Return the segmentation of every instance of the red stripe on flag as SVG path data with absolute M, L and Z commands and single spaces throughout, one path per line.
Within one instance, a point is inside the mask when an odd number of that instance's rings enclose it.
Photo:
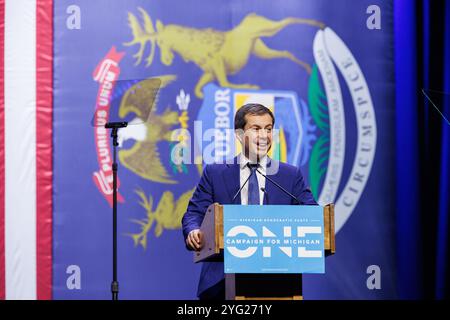
M 52 182 L 53 174 L 52 151 L 53 147 L 52 142 L 53 99 L 53 0 L 37 0 L 36 21 L 36 188 L 36 199 L 37 237 L 36 241 L 37 249 L 37 299 L 52 299 Z
M 4 125 L 5 107 L 4 102 L 4 40 L 5 14 L 5 5 L 4 0 L 0 0 L 0 299 L 5 300 L 5 280 L 6 276 L 5 269 L 5 152 Z

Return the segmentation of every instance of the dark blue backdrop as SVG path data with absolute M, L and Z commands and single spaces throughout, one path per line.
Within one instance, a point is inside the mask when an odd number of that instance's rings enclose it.
M 400 297 L 406 299 L 436 298 L 440 299 L 449 297 L 449 278 L 448 274 L 449 256 L 448 218 L 449 214 L 449 183 L 450 179 L 449 166 L 449 125 L 422 94 L 422 89 L 441 91 L 442 95 L 433 95 L 434 101 L 445 114 L 449 114 L 450 70 L 450 1 L 433 1 L 423 0 L 417 1 L 399 0 L 394 2 L 395 8 L 396 95 L 397 217 L 398 286 Z

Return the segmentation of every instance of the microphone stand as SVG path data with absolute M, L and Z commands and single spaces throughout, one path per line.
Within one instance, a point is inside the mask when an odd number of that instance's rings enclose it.
M 251 170 L 251 174 L 248 177 L 243 184 L 236 193 L 233 198 L 232 200 L 233 204 L 236 198 L 247 183 L 253 173 Z
M 259 171 L 257 167 L 256 170 L 256 171 L 275 185 L 286 194 L 290 196 L 291 198 L 295 200 L 295 205 L 300 204 L 300 201 L 293 195 L 280 185 L 272 179 L 270 178 L 266 175 Z
M 111 129 L 111 136 L 113 139 L 113 162 L 112 166 L 113 174 L 113 279 L 111 285 L 112 300 L 118 300 L 119 286 L 117 279 L 117 176 L 118 166 L 116 160 L 116 148 L 118 145 L 118 137 L 117 133 L 119 128 L 127 127 L 128 123 L 126 122 L 110 122 L 105 124 L 105 128 Z

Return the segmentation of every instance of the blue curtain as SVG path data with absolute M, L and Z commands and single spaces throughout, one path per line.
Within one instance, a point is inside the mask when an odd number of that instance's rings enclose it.
M 449 115 L 450 79 L 450 1 L 410 0 L 395 0 L 396 110 L 397 208 L 397 248 L 398 286 L 400 299 L 438 299 L 449 298 L 449 239 L 448 234 L 449 198 L 449 125 L 434 108 L 423 94 L 422 89 L 440 91 L 444 94 L 433 96 L 434 102 L 442 108 L 445 114 Z
M 449 204 L 450 200 L 449 188 L 450 174 L 449 166 L 450 164 L 449 152 L 450 144 L 450 124 L 442 122 L 442 148 L 440 160 L 440 171 L 439 200 L 438 232 L 436 278 L 436 296 L 440 299 L 449 297 L 449 279 L 447 270 L 449 265 L 449 245 L 450 239 L 448 235 L 449 226 L 448 222 L 450 208 Z M 446 1 L 445 10 L 444 49 L 444 64 L 443 68 L 444 80 L 443 86 L 446 94 L 443 98 L 444 113 L 447 117 L 450 113 L 450 1 Z

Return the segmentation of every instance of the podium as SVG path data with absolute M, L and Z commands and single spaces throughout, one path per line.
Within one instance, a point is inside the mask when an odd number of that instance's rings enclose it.
M 225 273 L 225 282 L 226 290 L 225 295 L 227 300 L 299 300 L 303 299 L 302 286 L 302 274 L 282 273 L 235 273 L 231 274 Z M 194 252 L 194 262 L 224 262 L 224 223 L 223 206 L 217 203 L 209 205 L 200 229 L 203 234 L 203 247 L 198 251 Z M 324 256 L 326 257 L 335 253 L 334 204 L 329 204 L 323 207 Z M 242 206 L 243 211 L 248 206 Z

